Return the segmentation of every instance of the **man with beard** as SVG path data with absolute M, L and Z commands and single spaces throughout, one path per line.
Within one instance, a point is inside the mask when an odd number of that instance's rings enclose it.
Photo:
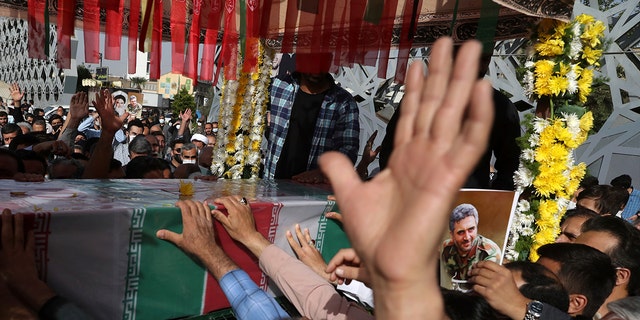
M 444 266 L 445 271 L 452 280 L 467 280 L 468 276 L 468 272 L 478 261 L 491 261 L 499 263 L 501 256 L 501 251 L 497 244 L 491 240 L 483 236 L 478 234 L 478 224 L 479 220 L 477 208 L 470 204 L 460 204 L 451 212 L 449 224 L 450 238 L 443 243 L 441 262 Z

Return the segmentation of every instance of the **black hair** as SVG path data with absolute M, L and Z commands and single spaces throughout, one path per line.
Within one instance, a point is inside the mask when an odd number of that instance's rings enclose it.
M 581 315 L 589 318 L 593 317 L 600 307 L 611 293 L 616 282 L 616 270 L 612 264 L 611 259 L 605 254 L 594 248 L 583 244 L 571 243 L 554 243 L 540 246 L 537 251 L 540 258 L 546 258 L 560 263 L 561 266 L 557 276 L 570 294 L 583 294 L 587 299 L 587 304 L 583 310 Z
M 584 188 L 586 188 L 594 185 L 598 185 L 599 183 L 599 181 L 597 177 L 590 175 L 585 175 L 579 184 L 579 187 Z
M 130 161 L 126 166 L 125 174 L 127 179 L 139 179 L 144 178 L 145 174 L 154 171 L 158 170 L 163 171 L 165 167 L 162 160 L 154 157 L 148 156 L 138 156 Z
M 527 261 L 516 261 L 503 265 L 508 269 L 512 271 L 520 271 L 522 279 L 527 283 L 519 287 L 519 291 L 526 297 L 533 300 L 537 300 L 553 306 L 562 311 L 567 312 L 569 305 L 569 295 L 567 291 L 551 271 L 546 268 L 542 265 Z
M 30 150 L 20 149 L 15 152 L 18 157 L 24 162 L 25 160 L 29 160 L 38 161 L 42 164 L 45 173 L 48 172 L 48 164 L 45 158 L 40 155 L 34 151 Z M 26 172 L 26 167 L 25 170 Z
M 128 126 L 127 127 L 129 131 L 132 128 L 130 127 L 136 126 L 142 129 L 144 129 L 145 126 L 144 125 L 140 119 L 135 119 L 133 120 L 128 122 Z
M 22 135 L 22 131 L 19 125 L 18 125 L 14 123 L 6 123 L 0 130 L 0 132 L 3 134 L 7 134 L 17 132 L 19 137 L 20 134 L 21 135 Z
M 615 238 L 617 241 L 606 253 L 611 259 L 613 266 L 621 268 L 627 268 L 630 272 L 630 278 L 627 286 L 627 290 L 631 296 L 636 296 L 640 295 L 640 245 L 640 231 L 628 222 L 614 216 L 599 216 L 585 222 L 582 226 L 582 233 L 591 231 L 604 232 Z
M 25 168 L 23 163 L 21 159 L 18 157 L 14 151 L 4 148 L 0 148 L 0 156 L 6 156 L 11 158 L 15 160 L 17 164 L 17 172 L 19 173 L 23 173 L 25 172 Z M 0 172 L 4 172 L 3 171 L 5 168 L 0 168 Z M 12 179 L 14 177 L 9 177 L 7 176 L 3 178 L 10 178 Z
M 595 208 L 598 214 L 615 214 L 619 210 L 611 206 L 612 203 L 604 200 L 611 194 L 611 185 L 594 185 L 587 187 L 582 191 L 581 191 L 577 197 L 578 202 L 583 199 L 593 199 L 595 202 Z
M 176 144 L 178 144 L 179 143 L 184 145 L 185 144 L 185 140 L 181 138 L 177 138 L 179 139 L 174 139 L 171 143 L 170 145 L 171 149 L 174 149 Z
M 583 217 L 589 219 L 593 218 L 598 216 L 598 213 L 594 211 L 587 208 L 581 207 L 575 207 L 577 208 L 567 210 L 566 212 L 561 219 L 560 224 L 561 226 L 568 218 L 579 217 Z
M 632 180 L 630 176 L 627 174 L 623 174 L 611 180 L 610 184 L 615 187 L 619 187 L 625 189 L 627 189 L 631 187 Z
M 458 291 L 441 288 L 442 295 L 443 297 L 446 315 L 452 320 L 486 320 L 499 319 L 497 313 L 484 298 L 476 294 L 469 293 L 465 293 Z

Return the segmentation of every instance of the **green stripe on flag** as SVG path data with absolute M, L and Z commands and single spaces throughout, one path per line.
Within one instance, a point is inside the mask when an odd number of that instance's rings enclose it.
M 167 229 L 178 233 L 182 233 L 182 222 L 179 208 L 150 208 L 148 209 L 136 209 L 132 217 L 127 284 L 127 290 L 124 303 L 123 319 L 167 319 L 200 314 L 204 295 L 206 270 L 197 264 L 177 247 L 168 242 L 158 239 L 155 235 L 158 229 Z M 127 308 L 127 303 L 132 303 L 132 308 Z
M 346 248 L 350 248 L 351 246 L 350 242 L 340 223 L 339 223 L 334 220 L 325 218 L 325 214 L 329 212 L 340 212 L 335 201 L 328 201 L 324 211 L 318 223 L 318 233 L 316 239 L 316 246 L 320 251 L 325 261 L 327 262 L 341 249 Z

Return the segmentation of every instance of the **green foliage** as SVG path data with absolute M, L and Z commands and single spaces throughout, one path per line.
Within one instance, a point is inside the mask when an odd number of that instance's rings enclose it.
M 83 65 L 78 65 L 77 68 L 77 75 L 78 75 L 76 87 L 76 92 L 77 92 L 83 91 L 87 93 L 89 88 L 82 85 L 82 81 L 85 79 L 93 79 L 93 77 L 90 71 Z
M 142 89 L 142 86 L 148 81 L 146 78 L 142 77 L 134 77 L 130 78 L 131 83 L 137 87 L 138 89 Z
M 187 109 L 191 109 L 193 111 L 193 115 L 195 115 L 195 110 L 194 112 L 195 104 L 194 98 L 185 87 L 182 87 L 178 93 L 174 95 L 174 99 L 171 105 L 171 109 L 174 115 L 178 115 L 179 114 Z
M 593 113 L 594 122 L 593 123 L 593 127 L 590 133 L 597 133 L 604 124 L 613 111 L 613 103 L 611 97 L 610 87 L 607 83 L 607 79 L 601 78 L 595 78 L 592 87 L 592 91 L 585 104 L 585 108 Z

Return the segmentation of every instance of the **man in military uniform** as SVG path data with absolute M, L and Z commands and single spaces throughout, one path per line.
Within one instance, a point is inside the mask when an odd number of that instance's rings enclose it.
M 449 222 L 450 238 L 443 243 L 441 259 L 444 269 L 452 280 L 466 280 L 468 277 L 468 272 L 476 262 L 487 260 L 500 263 L 501 251 L 497 244 L 491 240 L 477 233 L 479 219 L 477 210 L 472 204 L 461 204 L 452 211 Z

